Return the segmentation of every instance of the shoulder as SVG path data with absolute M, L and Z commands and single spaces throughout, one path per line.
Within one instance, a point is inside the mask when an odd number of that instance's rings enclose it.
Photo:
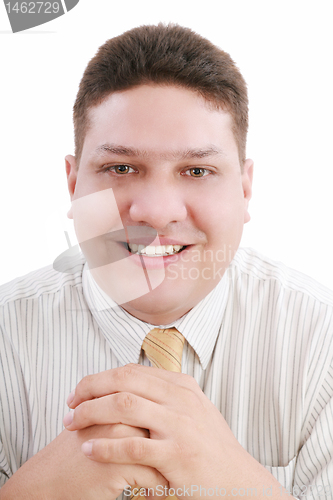
M 262 283 L 276 287 L 282 290 L 296 293 L 306 295 L 313 300 L 318 301 L 328 306 L 333 307 L 333 291 L 329 289 L 312 278 L 277 261 L 271 259 L 250 248 L 240 248 L 237 252 L 230 266 L 230 272 L 234 280 L 241 279 L 245 277 L 255 282 Z
M 85 262 L 84 258 L 81 254 L 73 264 L 71 269 L 66 272 L 62 272 L 56 271 L 52 265 L 47 266 L 38 270 L 31 272 L 25 276 L 19 277 L 1 286 L 0 287 L 0 306 L 4 306 L 17 301 L 22 301 L 35 300 L 50 294 L 54 294 L 62 290 L 66 287 L 82 287 L 82 275 L 83 267 Z

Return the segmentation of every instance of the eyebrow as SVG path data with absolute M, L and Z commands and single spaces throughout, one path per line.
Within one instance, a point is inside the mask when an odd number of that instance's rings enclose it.
M 108 143 L 96 147 L 95 153 L 99 156 L 106 156 L 110 154 L 121 156 L 134 157 L 141 157 L 146 158 L 150 156 L 157 156 L 162 159 L 179 160 L 183 160 L 199 158 L 205 158 L 211 156 L 224 155 L 223 151 L 215 146 L 208 146 L 205 148 L 197 148 L 180 151 L 175 151 L 173 150 L 157 153 L 153 151 L 141 150 L 134 148 Z

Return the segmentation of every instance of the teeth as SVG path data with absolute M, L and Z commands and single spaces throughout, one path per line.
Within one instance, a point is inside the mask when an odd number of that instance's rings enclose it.
M 151 246 L 147 246 L 145 249 L 145 253 L 148 255 L 155 255 L 155 248 L 157 247 Z
M 166 245 L 152 246 L 148 246 L 133 244 L 129 244 L 130 251 L 134 254 L 139 254 L 151 256 L 164 256 L 174 254 L 179 252 L 184 247 L 180 245 Z

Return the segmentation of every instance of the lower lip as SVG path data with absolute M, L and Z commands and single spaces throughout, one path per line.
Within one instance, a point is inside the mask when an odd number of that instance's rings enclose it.
M 188 252 L 192 245 L 188 245 L 185 249 L 178 253 L 166 256 L 160 256 L 150 257 L 146 255 L 133 254 L 126 249 L 128 255 L 133 263 L 141 267 L 145 267 L 147 269 L 160 269 L 167 266 L 178 263 Z

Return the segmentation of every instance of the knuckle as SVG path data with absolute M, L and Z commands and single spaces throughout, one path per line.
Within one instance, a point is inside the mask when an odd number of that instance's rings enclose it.
M 128 441 L 127 448 L 127 454 L 131 461 L 135 462 L 135 463 L 139 462 L 144 458 L 146 453 L 146 449 L 144 439 L 137 438 L 133 438 Z
M 199 401 L 198 395 L 193 392 L 194 391 L 188 390 L 187 393 L 187 397 L 190 404 L 197 405 Z
M 193 390 L 194 387 L 198 387 L 196 386 L 198 385 L 193 376 L 186 374 L 182 374 L 182 381 L 186 387 Z
M 190 405 L 199 408 L 197 409 L 202 408 L 203 404 L 202 399 L 199 394 L 203 391 L 198 392 L 196 385 L 192 383 L 188 384 L 190 385 L 184 387 L 183 399 L 186 401 L 186 405 Z
M 198 396 L 191 389 L 191 388 L 183 386 L 181 389 L 180 396 L 181 394 L 181 398 L 186 407 L 189 408 L 189 405 L 197 405 L 198 400 Z
M 128 411 L 133 410 L 136 405 L 136 400 L 135 396 L 129 393 L 122 392 L 124 393 L 117 393 L 115 396 L 115 401 L 116 409 L 121 412 L 125 410 L 126 411 Z
M 127 380 L 132 377 L 133 377 L 134 373 L 134 364 L 129 364 L 124 366 L 119 368 L 120 369 L 115 370 L 114 375 L 116 379 L 116 381 L 123 382 Z

